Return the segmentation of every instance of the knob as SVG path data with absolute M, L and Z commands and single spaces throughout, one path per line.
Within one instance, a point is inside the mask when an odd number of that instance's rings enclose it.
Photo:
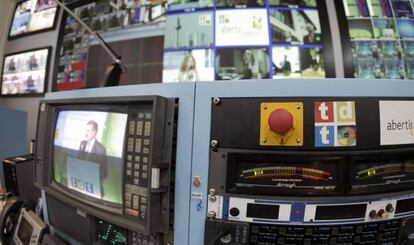
M 372 220 L 373 219 L 377 218 L 377 212 L 375 210 L 371 210 L 373 211 L 370 211 L 369 216 Z
M 239 215 L 240 213 L 239 209 L 234 207 L 230 209 L 230 215 L 235 217 Z
M 293 117 L 291 113 L 288 110 L 284 109 L 275 109 L 270 115 L 268 119 L 268 122 L 270 129 L 276 133 L 280 134 L 284 134 L 288 132 L 289 130 L 293 128 Z
M 385 209 L 387 212 L 393 213 L 394 212 L 394 208 L 392 204 L 390 203 L 389 205 L 388 203 Z
M 384 209 L 380 209 L 378 212 L 378 217 L 383 218 L 385 214 L 385 210 Z

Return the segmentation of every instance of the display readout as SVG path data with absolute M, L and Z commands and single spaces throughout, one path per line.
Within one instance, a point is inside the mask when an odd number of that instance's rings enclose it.
M 355 160 L 351 166 L 351 192 L 358 193 L 362 193 L 384 191 L 399 190 L 411 188 L 414 183 L 414 159 L 406 158 L 395 159 L 391 158 L 392 160 L 381 157 L 377 157 L 377 159 L 361 159 Z
M 346 164 L 340 164 L 341 158 L 297 158 L 282 157 L 272 155 L 258 156 L 254 159 L 240 155 L 229 155 L 227 178 L 227 188 L 229 193 L 252 193 L 274 195 L 280 194 L 299 195 L 325 195 L 334 194 L 342 191 L 340 169 Z
M 279 210 L 280 206 L 278 205 L 273 205 L 255 204 L 249 203 L 248 202 L 247 207 L 246 217 L 257 218 L 272 219 L 277 220 L 279 217 Z

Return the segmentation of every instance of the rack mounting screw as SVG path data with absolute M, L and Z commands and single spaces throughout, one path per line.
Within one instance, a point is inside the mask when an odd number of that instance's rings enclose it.
M 213 97 L 213 102 L 215 105 L 219 105 L 221 103 L 221 99 L 217 97 L 215 97 L 214 99 Z

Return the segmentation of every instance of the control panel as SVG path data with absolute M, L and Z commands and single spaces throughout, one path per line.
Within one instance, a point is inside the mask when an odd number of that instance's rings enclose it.
M 403 137 L 389 134 L 395 120 L 388 121 L 391 105 L 405 103 L 392 98 L 215 98 L 212 105 L 207 216 L 205 222 L 205 244 L 414 244 L 414 231 L 409 227 L 414 217 L 414 147 L 414 143 L 392 143 L 391 137 Z M 402 131 L 408 122 L 399 126 Z
M 150 149 L 152 118 L 152 112 L 151 108 L 144 108 L 141 110 L 134 111 L 129 113 L 128 132 L 126 148 L 127 155 L 124 182 L 125 186 L 124 190 L 125 196 L 124 212 L 132 216 L 136 216 L 143 221 L 147 220 L 148 194 L 148 186 L 149 180 L 154 181 L 154 188 L 159 188 L 159 168 L 158 170 L 149 168 Z M 158 172 L 158 175 L 154 175 L 151 179 L 149 175 L 153 172 Z
M 100 219 L 95 219 L 95 223 L 94 227 L 95 233 L 95 243 L 102 244 L 125 245 L 129 244 L 130 245 L 155 245 L 160 244 L 160 239 L 156 236 L 151 235 L 147 236 L 138 233 L 134 231 L 128 230 L 123 228 Z

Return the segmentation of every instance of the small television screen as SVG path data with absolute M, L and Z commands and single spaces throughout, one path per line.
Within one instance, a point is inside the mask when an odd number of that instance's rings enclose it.
M 52 0 L 28 0 L 17 3 L 9 33 L 9 38 L 14 38 L 35 32 L 48 30 L 53 29 L 55 23 L 55 19 L 57 11 L 57 7 L 56 3 Z
M 118 207 L 122 204 L 123 162 L 124 137 L 126 128 L 127 118 L 127 114 L 116 112 L 85 110 L 62 110 L 58 114 L 55 130 L 53 148 L 53 181 L 61 187 L 73 194 L 92 201 L 111 206 Z
M 20 222 L 19 227 L 18 225 L 17 237 L 23 245 L 24 244 L 30 244 L 32 234 L 33 230 L 33 226 L 28 222 L 24 216 L 22 216 Z
M 4 58 L 1 82 L 1 95 L 4 96 L 40 95 L 45 92 L 46 78 L 48 68 L 49 48 L 41 49 L 14 54 L 6 55 Z

